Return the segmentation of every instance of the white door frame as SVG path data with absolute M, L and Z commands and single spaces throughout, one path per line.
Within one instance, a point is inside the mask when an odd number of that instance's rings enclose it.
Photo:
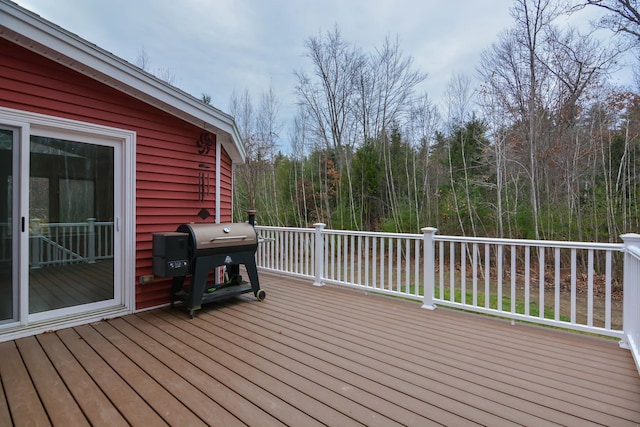
M 21 261 L 17 276 L 19 287 L 18 323 L 3 324 L 0 330 L 0 341 L 18 337 L 11 330 L 13 326 L 19 336 L 59 327 L 66 327 L 133 312 L 135 308 L 135 156 L 136 133 L 132 131 L 28 112 L 0 107 L 0 123 L 9 127 L 17 129 L 19 133 L 19 166 L 14 184 L 19 186 L 20 199 L 17 208 L 19 214 L 13 218 L 24 218 L 27 229 L 19 233 L 18 257 Z M 29 315 L 28 298 L 28 268 L 29 246 L 28 242 L 29 206 L 29 156 L 30 138 L 32 134 L 114 147 L 114 167 L 115 171 L 114 194 L 114 235 L 120 235 L 119 239 L 114 238 L 114 243 L 118 242 L 113 251 L 121 268 L 114 270 L 114 299 L 108 304 L 94 303 L 86 306 L 74 307 Z

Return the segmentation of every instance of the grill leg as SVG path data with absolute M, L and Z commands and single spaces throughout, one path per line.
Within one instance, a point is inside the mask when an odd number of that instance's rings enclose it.
M 183 289 L 183 285 L 186 277 L 184 276 L 178 276 L 173 278 L 172 282 L 171 295 L 170 293 L 171 306 L 173 306 L 177 298 L 176 299 L 176 294 L 182 290 Z
M 254 294 L 258 300 L 263 301 L 266 295 L 264 291 L 265 290 L 261 290 L 257 271 L 257 267 L 255 262 L 255 258 L 253 256 L 245 258 L 245 267 L 250 280 L 251 286 Z
M 211 262 L 210 257 L 201 257 L 195 259 L 194 263 L 193 272 L 191 279 L 191 284 L 189 292 L 188 307 L 190 313 L 193 317 L 193 310 L 200 309 L 201 307 L 202 301 Z

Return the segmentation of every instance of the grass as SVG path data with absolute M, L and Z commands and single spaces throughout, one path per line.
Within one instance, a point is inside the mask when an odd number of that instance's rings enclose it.
M 498 310 L 498 296 L 493 294 L 489 296 L 489 307 L 484 306 L 485 298 L 485 294 L 481 292 L 477 292 L 477 300 L 478 304 L 475 306 Z M 451 292 L 449 287 L 444 288 L 443 296 L 440 298 L 440 287 L 435 288 L 434 298 L 447 301 L 451 301 Z M 532 317 L 540 317 L 540 306 L 534 301 L 529 302 L 529 315 Z M 515 303 L 515 313 L 521 314 L 525 314 L 525 302 L 516 298 Z M 507 296 L 502 296 L 502 311 L 510 312 L 512 299 Z M 471 306 L 473 305 L 473 292 L 465 292 L 464 304 Z M 555 312 L 550 308 L 544 307 L 544 318 L 549 319 L 555 319 Z M 462 293 L 460 289 L 455 289 L 455 293 L 453 301 L 458 303 L 462 303 Z M 559 315 L 559 321 L 570 322 L 569 316 Z M 410 285 L 409 293 L 415 294 L 415 285 Z M 421 284 L 418 289 L 418 295 L 423 295 L 423 287 Z

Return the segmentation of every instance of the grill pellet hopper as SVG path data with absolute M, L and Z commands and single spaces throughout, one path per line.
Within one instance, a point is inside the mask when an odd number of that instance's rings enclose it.
M 255 258 L 259 238 L 254 228 L 254 214 L 250 213 L 248 223 L 192 223 L 179 225 L 176 232 L 153 234 L 153 266 L 154 274 L 174 278 L 171 293 L 172 306 L 177 301 L 183 303 L 189 311 L 191 317 L 203 304 L 251 292 L 261 302 L 267 294 L 260 288 Z M 226 267 L 223 281 L 219 284 L 217 279 L 209 280 L 214 275 L 210 271 L 222 266 Z M 245 282 L 240 274 L 240 265 L 244 265 L 250 281 Z M 187 284 L 187 274 L 191 276 Z

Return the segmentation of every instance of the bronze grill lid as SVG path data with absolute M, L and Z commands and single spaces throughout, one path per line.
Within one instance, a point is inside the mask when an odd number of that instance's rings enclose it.
M 219 224 L 213 223 L 192 223 L 188 224 L 182 224 L 177 231 L 190 233 L 194 251 L 218 249 L 228 249 L 240 246 L 257 245 L 258 241 L 256 232 L 253 226 L 248 223 L 223 223 Z

